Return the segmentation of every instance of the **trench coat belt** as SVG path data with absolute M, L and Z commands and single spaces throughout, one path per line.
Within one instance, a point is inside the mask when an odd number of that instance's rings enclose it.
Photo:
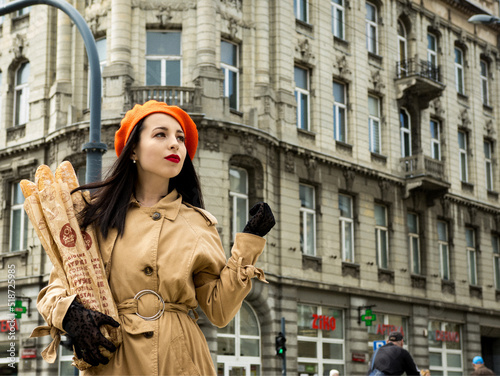
M 146 320 L 150 321 L 159 319 L 163 314 L 164 311 L 171 312 L 177 312 L 186 314 L 196 322 L 199 317 L 197 313 L 194 308 L 191 308 L 184 304 L 180 303 L 172 303 L 164 302 L 160 295 L 155 292 L 151 290 L 142 290 L 133 298 L 125 300 L 117 305 L 118 315 L 131 314 L 135 314 L 140 317 Z M 156 314 L 152 316 L 147 317 L 143 316 L 138 313 L 138 301 L 142 296 L 147 294 L 151 294 L 156 295 L 162 304 L 160 308 Z M 190 310 L 193 312 L 194 318 L 188 315 Z

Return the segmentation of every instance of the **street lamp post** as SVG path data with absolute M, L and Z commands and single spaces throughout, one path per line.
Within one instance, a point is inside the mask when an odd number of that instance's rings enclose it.
M 94 38 L 86 22 L 79 12 L 71 5 L 67 1 L 61 0 L 17 0 L 0 6 L 0 16 L 19 10 L 32 5 L 43 4 L 53 6 L 61 10 L 67 14 L 75 24 L 83 38 L 86 49 L 89 62 L 90 72 L 90 111 L 89 142 L 83 145 L 82 150 L 86 152 L 87 156 L 86 167 L 86 183 L 95 182 L 101 179 L 102 161 L 102 155 L 107 149 L 107 145 L 101 142 L 101 75 L 98 54 Z

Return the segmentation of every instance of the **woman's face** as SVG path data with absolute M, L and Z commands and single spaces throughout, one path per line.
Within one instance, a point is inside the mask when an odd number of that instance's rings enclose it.
M 154 180 L 169 179 L 177 176 L 180 172 L 184 163 L 187 153 L 184 141 L 185 137 L 184 133 L 179 123 L 172 117 L 163 113 L 153 113 L 145 118 L 143 124 L 138 143 L 133 150 L 131 158 L 136 161 L 139 179 L 144 183 L 153 182 Z

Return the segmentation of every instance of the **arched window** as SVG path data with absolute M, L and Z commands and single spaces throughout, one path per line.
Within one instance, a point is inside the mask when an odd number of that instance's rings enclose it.
M 398 23 L 398 39 L 399 65 L 399 77 L 403 77 L 407 76 L 408 72 L 407 44 L 407 36 L 406 29 L 401 19 Z
M 233 320 L 224 328 L 218 329 L 217 338 L 217 374 L 221 376 L 239 375 L 244 376 L 257 375 L 261 375 L 261 359 L 260 328 L 257 316 L 254 311 L 248 303 L 243 302 L 242 307 Z
M 14 107 L 14 126 L 18 126 L 23 125 L 27 123 L 29 119 L 29 91 L 28 80 L 30 73 L 30 62 L 26 62 L 21 64 L 15 73 L 15 84 Z

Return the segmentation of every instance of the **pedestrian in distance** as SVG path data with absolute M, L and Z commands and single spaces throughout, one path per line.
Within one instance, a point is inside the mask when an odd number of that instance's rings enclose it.
M 393 331 L 388 336 L 387 344 L 377 349 L 372 358 L 368 375 L 372 376 L 401 375 L 405 372 L 407 376 L 420 376 L 420 373 L 409 352 L 403 348 L 404 342 L 404 338 L 401 332 Z
M 496 374 L 490 369 L 485 366 L 483 358 L 480 356 L 475 356 L 472 361 L 474 370 L 471 376 L 495 376 Z
M 195 309 L 199 306 L 214 325 L 224 327 L 233 319 L 251 288 L 251 280 L 254 276 L 265 282 L 264 272 L 254 266 L 265 245 L 264 237 L 275 224 L 273 213 L 266 203 L 258 203 L 250 209 L 250 218 L 242 232 L 236 234 L 230 257 L 227 261 L 216 226 L 218 220 L 204 208 L 201 187 L 192 162 L 198 146 L 198 133 L 196 125 L 189 115 L 180 108 L 152 100 L 136 106 L 126 113 L 115 136 L 115 150 L 118 157 L 106 179 L 100 182 L 83 185 L 75 190 L 92 190 L 91 199 L 80 214 L 79 220 L 82 228 L 92 227 L 98 235 L 99 248 L 119 317 L 118 322 L 103 314 L 83 308 L 74 295 L 68 295 L 57 275 L 52 272 L 48 286 L 39 293 L 37 307 L 49 326 L 66 333 L 72 339 L 76 354 L 80 354 L 86 362 L 93 365 L 82 375 L 217 375 L 205 337 L 196 322 L 197 316 Z M 98 328 L 104 324 L 121 328 L 123 341 L 117 348 L 103 337 Z M 109 360 L 102 356 L 99 345 L 115 352 Z

